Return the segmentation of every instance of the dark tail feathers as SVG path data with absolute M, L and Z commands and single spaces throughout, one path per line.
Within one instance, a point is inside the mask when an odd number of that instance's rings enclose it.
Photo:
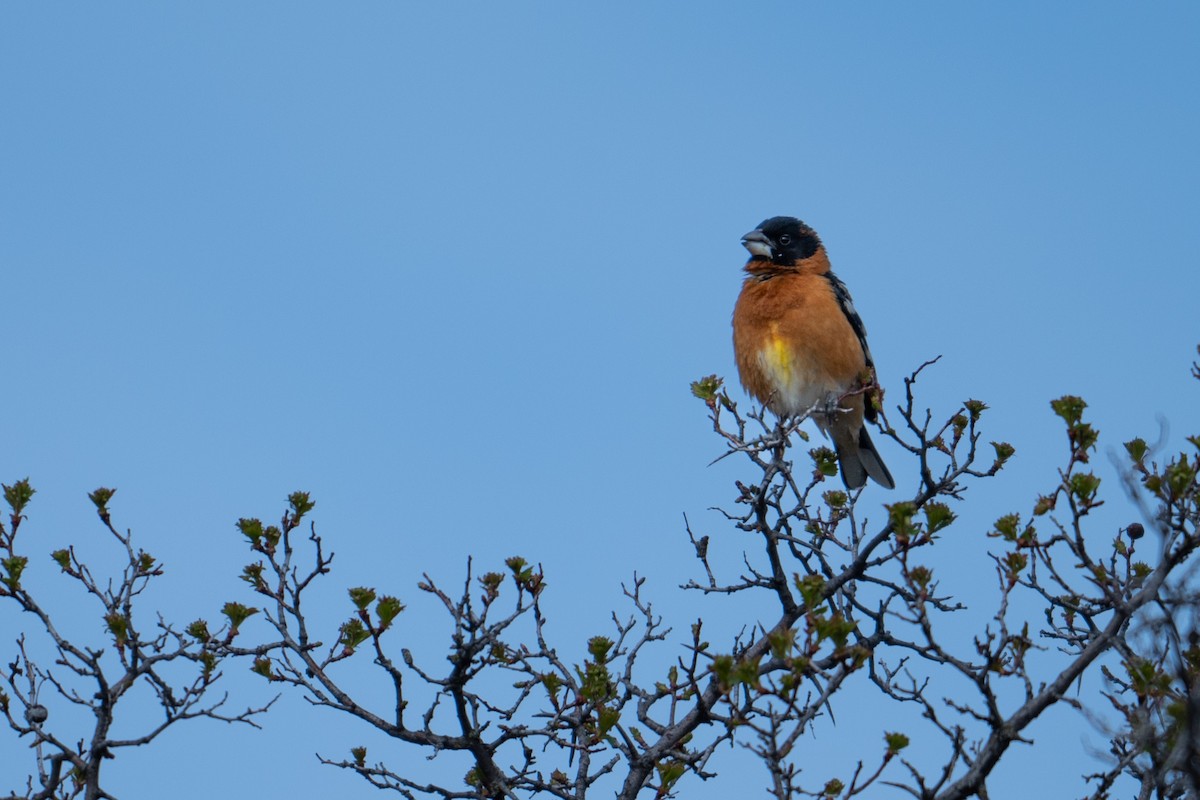
M 865 425 L 859 430 L 857 447 L 838 447 L 838 457 L 844 483 L 848 489 L 858 489 L 864 485 L 868 476 L 886 489 L 895 489 L 894 480 L 874 446 Z

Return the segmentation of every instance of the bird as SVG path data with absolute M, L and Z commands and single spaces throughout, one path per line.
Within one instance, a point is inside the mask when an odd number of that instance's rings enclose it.
M 810 412 L 821 431 L 832 439 L 846 488 L 860 489 L 869 477 L 887 489 L 895 489 L 894 480 L 872 442 L 864 421 L 876 421 L 877 411 L 866 395 L 875 391 L 874 363 L 866 339 L 866 331 L 845 284 L 832 272 L 826 248 L 814 229 L 795 217 L 777 216 L 765 220 L 741 239 L 750 256 L 744 267 L 745 277 L 732 317 L 735 359 L 743 388 L 781 419 Z

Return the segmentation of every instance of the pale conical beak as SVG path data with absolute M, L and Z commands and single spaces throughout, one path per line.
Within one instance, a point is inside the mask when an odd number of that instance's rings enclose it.
M 742 236 L 742 244 L 752 255 L 770 259 L 772 256 L 772 249 L 770 241 L 761 230 L 757 229 Z

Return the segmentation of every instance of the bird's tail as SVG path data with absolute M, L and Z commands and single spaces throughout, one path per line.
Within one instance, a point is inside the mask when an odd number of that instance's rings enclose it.
M 881 458 L 868 434 L 865 424 L 860 430 L 858 446 L 858 458 L 868 474 L 875 482 L 888 489 L 895 489 L 895 481 Z
M 845 440 L 835 435 L 834 440 L 844 483 L 848 489 L 857 489 L 864 485 L 868 477 L 887 489 L 895 489 L 894 480 L 871 440 L 865 424 L 859 430 L 856 443 L 852 438 Z

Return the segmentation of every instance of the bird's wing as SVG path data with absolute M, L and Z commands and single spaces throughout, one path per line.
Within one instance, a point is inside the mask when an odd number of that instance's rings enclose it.
M 867 342 L 865 325 L 854 307 L 851 295 L 845 284 L 832 272 L 826 272 L 825 276 L 829 281 L 833 289 L 834 294 L 843 312 L 847 318 L 859 340 L 865 358 L 866 366 L 874 368 L 873 360 Z

